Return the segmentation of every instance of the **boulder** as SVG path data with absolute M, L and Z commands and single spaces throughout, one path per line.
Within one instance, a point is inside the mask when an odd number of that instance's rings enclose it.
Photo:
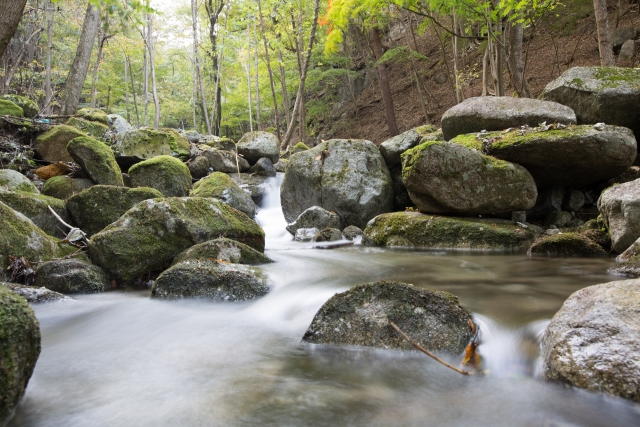
M 128 211 L 117 221 L 91 237 L 89 247 L 92 259 L 99 265 L 113 278 L 124 280 L 133 280 L 149 272 L 167 267 L 174 257 L 193 245 L 224 236 L 244 243 L 259 251 L 264 251 L 264 231 L 252 220 L 243 213 L 216 199 L 196 197 L 145 200 L 139 203 Z
M 442 129 L 445 140 L 450 140 L 458 135 L 486 131 L 500 131 L 510 128 L 518 128 L 525 125 L 534 127 L 544 122 L 551 123 L 576 124 L 576 113 L 570 108 L 559 103 L 526 98 L 517 98 L 505 96 L 497 97 L 469 97 L 468 98 L 446 111 L 442 117 Z
M 5 99 L 0 99 L 0 115 L 5 115 L 17 117 L 24 117 L 24 113 L 23 109 L 13 102 Z
M 180 160 L 168 155 L 160 155 L 136 164 L 131 167 L 128 173 L 133 187 L 148 187 L 157 189 L 166 197 L 182 197 L 187 195 L 191 186 L 192 178 L 188 167 Z
M 173 264 L 188 260 L 198 260 L 204 259 L 221 261 L 233 264 L 258 265 L 274 262 L 262 253 L 240 242 L 226 238 L 217 238 L 193 246 L 175 257 L 173 261 Z
M 485 214 L 526 210 L 534 207 L 537 196 L 536 184 L 528 171 L 521 166 L 491 157 L 457 144 L 445 142 L 426 142 L 403 153 L 403 179 L 412 201 L 424 213 L 448 213 Z
M 353 240 L 357 238 L 358 236 L 362 236 L 363 235 L 363 231 L 359 228 L 355 226 L 347 226 L 342 232 L 343 236 L 348 240 Z
M 260 131 L 245 133 L 237 144 L 237 152 L 241 155 L 252 165 L 256 163 L 261 158 L 265 157 L 270 159 L 274 165 L 279 159 L 279 147 L 280 145 L 277 137 L 271 133 Z
M 398 246 L 395 242 L 407 242 L 399 246 L 408 246 L 420 248 L 471 250 L 514 252 L 527 250 L 541 231 L 535 227 L 530 225 L 526 228 L 507 220 L 447 217 L 427 215 L 416 212 L 396 212 L 378 216 L 369 223 L 364 231 L 363 244 L 378 246 Z
M 622 253 L 640 237 L 640 179 L 630 182 L 619 184 L 609 188 L 603 192 L 598 200 L 598 208 L 603 218 L 612 240 L 612 249 L 618 253 Z
M 259 203 L 267 192 L 268 184 L 268 177 L 254 175 L 243 173 L 239 174 L 230 172 L 229 177 L 235 181 L 239 186 L 242 189 L 248 193 L 256 205 Z
M 400 329 L 429 351 L 457 354 L 462 353 L 472 337 L 470 324 L 472 317 L 468 310 L 461 306 L 457 297 L 447 292 L 419 288 L 399 282 L 375 282 L 356 286 L 345 292 L 339 293 L 330 298 L 318 311 L 302 340 L 309 343 L 320 344 L 354 345 L 407 350 L 412 350 L 413 346 L 394 330 L 390 322 L 395 323 Z
M 199 179 L 204 177 L 208 175 L 210 171 L 210 165 L 208 159 L 204 156 L 200 155 L 190 159 L 187 163 L 188 167 L 192 177 L 195 179 Z
M 564 200 L 567 193 L 566 188 L 559 186 L 555 186 L 545 189 L 540 192 L 536 201 L 536 205 L 529 211 L 526 214 L 527 218 L 534 220 L 546 218 L 550 213 L 562 210 Z
M 291 155 L 295 154 L 299 152 L 305 151 L 311 149 L 303 142 L 299 142 L 292 147 L 291 146 L 290 155 Z
M 414 202 L 411 199 L 408 191 L 404 183 L 402 175 L 402 166 L 397 166 L 389 170 L 392 180 L 392 188 L 394 197 L 393 200 L 393 207 L 394 211 L 402 211 L 409 207 L 414 208 L 415 206 Z
M 597 256 L 606 256 L 607 252 L 600 246 L 586 236 L 579 233 L 560 233 L 554 235 L 544 236 L 534 242 L 527 252 L 528 256 L 576 256 L 580 257 Z
M 111 130 L 117 135 L 123 134 L 133 129 L 133 128 L 126 119 L 121 116 L 117 114 L 108 114 L 108 124 Z
M 0 169 L 0 189 L 11 191 L 20 191 L 26 193 L 40 194 L 40 192 L 30 179 L 19 172 L 9 169 Z
M 514 130 L 506 133 L 496 132 L 479 135 L 461 135 L 451 141 L 482 152 L 500 159 L 519 164 L 526 168 L 534 178 L 538 186 L 542 188 L 555 185 L 579 187 L 618 176 L 633 164 L 637 151 L 635 137 L 629 129 L 617 126 L 599 125 L 583 125 L 557 129 L 544 130 L 540 128 L 526 131 Z
M 249 170 L 250 166 L 248 162 L 244 158 L 236 156 L 235 152 L 213 149 L 203 151 L 203 155 L 208 159 L 210 167 L 215 171 L 226 173 L 237 173 L 238 169 L 242 172 Z
M 235 152 L 236 148 L 236 143 L 232 139 L 224 137 L 220 137 L 212 135 L 206 135 L 201 138 L 204 140 L 204 144 L 216 149 L 221 150 Z
M 610 253 L 612 249 L 611 246 L 611 240 L 607 232 L 600 229 L 588 229 L 581 231 L 581 234 L 585 236 L 601 247 L 605 252 Z
M 636 277 L 640 276 L 640 239 L 638 239 L 621 254 L 616 259 L 617 264 L 607 270 L 607 273 L 616 275 Z
M 584 193 L 580 191 L 576 190 L 570 190 L 565 197 L 562 206 L 563 210 L 571 212 L 579 212 L 586 203 L 586 199 Z
M 623 126 L 631 129 L 638 138 L 640 134 L 640 69 L 636 68 L 601 67 L 576 67 L 568 70 L 555 80 L 548 84 L 540 95 L 540 99 L 551 100 L 568 106 L 574 110 L 579 124 L 593 124 L 602 122 L 610 125 Z
M 284 173 L 286 169 L 286 167 L 288 163 L 288 159 L 279 159 L 279 161 L 275 164 L 274 165 L 276 172 L 279 172 Z
M 341 228 L 347 225 L 355 225 L 362 228 L 372 218 L 382 213 L 388 212 L 392 209 L 393 196 L 389 172 L 379 151 L 372 142 L 363 140 L 337 140 L 326 141 L 311 149 L 292 155 L 287 166 L 281 189 L 281 199 L 283 212 L 286 220 L 291 223 L 304 211 L 313 206 L 319 206 L 329 211 L 335 212 L 341 219 Z
M 435 126 L 431 125 L 426 125 L 405 132 L 399 135 L 393 137 L 381 143 L 379 149 L 383 157 L 388 168 L 390 169 L 401 164 L 401 160 L 400 156 L 409 149 L 414 147 L 422 142 L 442 140 L 442 137 Z
M 194 184 L 189 196 L 194 197 L 216 198 L 234 208 L 243 212 L 251 218 L 254 218 L 256 213 L 256 206 L 248 193 L 243 190 L 226 174 L 219 172 L 215 172 L 207 177 L 202 179 Z
M 619 56 L 620 59 L 624 60 L 628 60 L 634 57 L 636 52 L 636 42 L 633 40 L 628 40 L 623 43 L 623 44 L 620 49 Z
M 98 122 L 108 126 L 109 121 L 108 116 L 105 112 L 100 109 L 96 108 L 83 108 L 79 110 L 76 113 L 84 119 L 89 121 Z
M 68 120 L 66 124 L 70 126 L 74 127 L 80 130 L 89 136 L 98 139 L 102 139 L 107 131 L 110 130 L 108 126 L 99 122 L 91 121 L 76 117 L 73 117 Z
M 67 147 L 69 142 L 75 138 L 82 137 L 86 137 L 85 133 L 74 127 L 66 125 L 53 126 L 49 131 L 48 131 L 36 139 L 35 148 L 42 159 L 51 162 L 55 162 L 59 161 L 66 162 L 73 162 L 73 158 L 68 154 Z
M 269 290 L 266 284 L 266 279 L 258 268 L 237 264 L 230 264 L 209 260 L 186 260 L 172 266 L 161 274 L 156 280 L 152 288 L 151 297 L 161 299 L 198 298 L 205 298 L 220 301 L 234 302 L 251 300 L 266 294 Z
M 67 208 L 76 225 L 90 237 L 117 220 L 126 212 L 141 201 L 163 197 L 162 193 L 155 189 L 144 187 L 132 188 L 102 185 L 96 185 L 71 197 L 67 201 Z
M 29 286 L 25 286 L 14 283 L 0 283 L 0 287 L 4 286 L 10 290 L 15 294 L 25 299 L 29 304 L 35 304 L 51 302 L 63 300 L 69 300 L 71 299 L 62 294 L 42 287 L 38 288 Z
M 111 284 L 108 277 L 102 269 L 94 265 L 75 259 L 50 261 L 40 264 L 35 274 L 34 287 L 45 287 L 50 290 L 64 294 L 84 294 L 102 292 L 111 288 Z
M 618 28 L 613 32 L 612 37 L 612 44 L 614 51 L 616 51 L 621 48 L 621 47 L 626 41 L 635 39 L 637 36 L 637 32 L 635 28 L 631 27 L 621 27 L 623 28 Z
M 35 366 L 41 350 L 41 340 L 39 324 L 32 310 L 24 299 L 4 286 L 0 286 L 0 425 L 5 425 L 15 409 L 24 393 Z
M 179 133 L 188 140 L 191 144 L 196 144 L 200 143 L 202 136 L 201 134 L 194 130 L 191 130 L 187 131 L 180 131 Z
M 313 242 L 330 242 L 342 240 L 342 234 L 339 229 L 333 228 L 326 228 L 321 230 L 314 235 L 312 239 Z
M 117 163 L 114 155 L 111 149 L 104 143 L 89 137 L 80 137 L 72 140 L 68 145 L 67 149 L 69 153 L 74 160 L 91 179 L 98 184 L 120 186 L 124 185 L 121 171 Z
M 286 230 L 293 235 L 295 235 L 297 230 L 301 228 L 315 228 L 321 230 L 327 228 L 340 228 L 340 218 L 335 212 L 331 212 L 318 206 L 314 206 L 307 209 L 298 216 L 295 221 L 287 225 Z
M 48 179 L 43 186 L 42 194 L 60 199 L 65 200 L 74 195 L 79 193 L 91 187 L 96 184 L 89 179 L 79 178 L 72 178 L 68 176 L 57 176 Z
M 261 158 L 249 169 L 249 173 L 256 175 L 270 177 L 276 177 L 276 171 L 274 166 L 270 159 L 266 158 Z
M 161 129 L 157 130 L 149 129 L 137 129 L 126 133 L 120 146 L 120 151 L 123 156 L 134 156 L 143 159 L 150 159 L 157 156 L 166 155 L 177 157 L 185 160 L 190 157 L 190 146 L 188 141 L 176 131 L 171 129 Z
M 11 101 L 23 110 L 24 117 L 29 118 L 34 118 L 39 112 L 39 108 L 37 104 L 32 100 L 26 97 L 18 95 L 12 94 L 5 94 L 0 97 L 0 99 Z
M 640 305 L 640 280 L 634 279 L 607 283 L 586 287 L 572 294 L 553 318 L 545 331 L 542 342 L 543 376 L 547 379 L 565 382 L 588 390 L 607 393 L 640 402 L 640 366 L 638 362 L 640 353 L 640 317 L 637 312 Z
M 303 242 L 313 241 L 312 240 L 316 234 L 318 234 L 320 230 L 316 228 L 299 228 L 296 232 L 294 236 L 294 241 Z
M 70 223 L 70 218 L 64 201 L 59 199 L 39 194 L 19 192 L 13 192 L 0 190 L 0 201 L 31 220 L 38 227 L 48 234 L 55 237 L 64 238 L 69 230 L 61 224 L 49 210 L 49 205 L 65 222 Z

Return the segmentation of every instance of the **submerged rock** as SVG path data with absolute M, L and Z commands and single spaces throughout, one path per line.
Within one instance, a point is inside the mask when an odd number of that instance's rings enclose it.
M 531 225 L 526 228 L 506 220 L 499 220 L 436 216 L 423 214 L 416 212 L 397 212 L 378 216 L 369 223 L 364 231 L 363 244 L 378 246 L 410 246 L 420 248 L 503 251 L 526 251 L 541 231 Z M 398 241 L 405 243 L 399 245 Z
M 262 253 L 240 242 L 231 239 L 223 238 L 217 238 L 193 246 L 175 257 L 173 261 L 173 264 L 188 260 L 201 259 L 205 259 L 221 261 L 234 264 L 258 265 L 274 262 Z
M 287 225 L 286 230 L 295 236 L 297 230 L 301 228 L 315 228 L 321 230 L 327 228 L 340 228 L 340 219 L 336 213 L 329 211 L 318 206 L 314 206 L 307 209 L 298 216 L 295 221 Z
M 342 240 L 342 234 L 339 229 L 333 228 L 325 228 L 314 235 L 312 239 L 313 242 L 330 242 Z
M 15 294 L 5 286 L 0 286 L 0 425 L 4 425 L 15 409 L 26 388 L 34 369 L 41 349 L 39 324 L 32 310 L 23 298 Z
M 74 138 L 68 145 L 67 149 L 73 159 L 92 180 L 98 184 L 121 186 L 124 185 L 121 171 L 117 163 L 114 155 L 111 149 L 104 143 L 89 137 Z
M 236 209 L 247 214 L 250 218 L 254 218 L 256 213 L 256 206 L 248 193 L 243 190 L 226 174 L 219 172 L 215 172 L 195 183 L 189 195 L 191 197 L 199 197 L 216 198 Z
M 598 208 L 604 220 L 612 241 L 613 250 L 619 253 L 623 252 L 637 240 L 640 236 L 640 179 L 616 185 L 607 189 L 603 192 L 598 200 Z
M 604 256 L 608 254 L 602 247 L 584 235 L 577 233 L 561 233 L 542 237 L 534 242 L 528 251 L 528 255 L 541 256 Z
M 640 280 L 635 279 L 601 284 L 584 288 L 572 294 L 553 318 L 545 331 L 542 341 L 543 374 L 545 378 L 564 382 L 593 391 L 603 392 L 640 402 L 640 366 L 638 362 L 640 353 L 640 316 L 638 312 L 640 305 Z
M 178 263 L 163 272 L 156 280 L 153 286 L 151 296 L 152 298 L 167 299 L 190 298 L 196 297 L 231 302 L 251 300 L 269 293 L 265 278 L 257 268 L 238 264 L 230 264 L 209 260 L 187 260 Z
M 128 173 L 133 187 L 145 187 L 154 188 L 161 192 L 165 197 L 180 197 L 187 196 L 192 182 L 192 178 L 188 167 L 180 160 L 170 156 L 165 155 L 161 155 L 134 165 L 130 168 Z
M 300 228 L 296 230 L 294 237 L 294 241 L 303 242 L 311 241 L 314 237 L 320 230 L 316 228 Z
M 274 164 L 278 162 L 279 158 L 279 142 L 277 137 L 271 133 L 260 131 L 245 133 L 237 144 L 237 152 L 241 155 L 252 165 L 256 163 L 261 158 L 266 157 Z
M 111 288 L 110 282 L 104 271 L 100 268 L 82 261 L 71 259 L 66 260 L 60 260 L 50 261 L 40 264 L 35 274 L 34 287 L 45 287 L 50 290 L 64 294 L 84 294 L 102 292 Z
M 363 231 L 359 228 L 355 226 L 347 226 L 342 232 L 345 238 L 349 240 L 353 240 L 359 236 L 363 236 Z
M 370 346 L 408 350 L 415 348 L 392 328 L 389 323 L 393 322 L 408 335 L 428 350 L 435 352 L 462 353 L 471 338 L 471 329 L 469 323 L 472 319 L 469 311 L 460 305 L 457 297 L 447 292 L 423 289 L 399 282 L 378 282 L 358 285 L 345 292 L 336 294 L 324 304 L 316 314 L 302 340 L 310 343 Z

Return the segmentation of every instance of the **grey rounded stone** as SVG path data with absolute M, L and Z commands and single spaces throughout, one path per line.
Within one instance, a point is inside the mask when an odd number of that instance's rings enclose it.
M 598 200 L 598 209 L 603 217 L 611 237 L 613 250 L 618 253 L 622 253 L 640 237 L 640 179 L 633 181 L 616 185 L 604 191 Z
M 200 180 L 193 185 L 193 188 L 189 194 L 190 197 L 205 197 L 209 198 L 214 197 L 249 216 L 250 218 L 254 218 L 256 213 L 256 206 L 249 194 L 242 189 L 226 174 L 219 172 L 215 172 L 210 175 Z
M 347 239 L 349 240 L 353 240 L 357 237 L 363 235 L 363 230 L 355 226 L 347 226 L 342 232 L 343 236 Z
M 252 166 L 261 158 L 265 157 L 270 159 L 273 164 L 277 163 L 279 159 L 280 150 L 278 138 L 274 135 L 270 133 L 261 131 L 257 131 L 244 134 L 237 144 L 237 150 Z
M 313 242 L 330 242 L 342 240 L 342 234 L 339 229 L 333 228 L 325 228 L 314 235 L 312 239 Z
M 21 191 L 27 193 L 39 194 L 40 192 L 31 180 L 30 180 L 24 175 L 19 172 L 9 169 L 0 169 L 0 189 L 12 191 Z
M 40 265 L 36 271 L 34 283 L 34 287 L 44 287 L 53 291 L 65 294 L 84 294 L 102 292 L 107 290 L 111 287 L 109 279 L 104 271 L 99 267 L 80 261 L 73 259 L 65 260 L 49 261 Z
M 195 157 L 196 158 L 191 159 L 187 162 L 187 166 L 188 166 L 192 177 L 196 179 L 202 178 L 208 175 L 210 171 L 210 164 L 208 158 L 204 156 L 200 155 Z
M 235 152 L 213 149 L 203 151 L 203 155 L 208 159 L 210 167 L 216 172 L 231 173 L 243 172 L 249 170 L 250 166 L 246 159 L 241 157 L 237 157 Z
M 564 201 L 562 206 L 564 210 L 571 212 L 579 212 L 586 203 L 586 199 L 584 193 L 580 191 L 576 190 L 571 190 L 565 197 Z
M 249 173 L 261 176 L 272 177 L 276 177 L 276 170 L 273 164 L 270 159 L 266 158 L 261 158 L 249 169 Z
M 314 206 L 307 209 L 298 216 L 295 221 L 290 224 L 288 224 L 286 228 L 289 233 L 295 235 L 297 230 L 301 228 L 315 228 L 321 230 L 327 228 L 340 228 L 340 219 L 336 213 L 329 211 L 318 206 Z

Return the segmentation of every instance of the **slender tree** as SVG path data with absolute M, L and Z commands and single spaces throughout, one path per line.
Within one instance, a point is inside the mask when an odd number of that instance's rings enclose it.
M 270 62 L 269 51 L 265 29 L 264 20 L 262 12 L 261 0 L 257 0 L 262 37 L 264 45 L 265 53 L 265 59 L 268 71 L 271 90 L 273 99 L 274 111 L 274 115 L 276 131 L 277 136 L 279 140 L 281 139 L 280 128 L 280 122 L 279 118 L 277 97 L 276 96 L 274 80 Z
M 191 0 L 192 19 L 193 27 L 193 47 L 194 63 L 196 78 L 196 85 L 200 90 L 201 100 L 203 113 L 208 134 L 212 134 L 212 127 L 209 119 L 208 110 L 203 82 L 199 56 L 199 51 L 198 47 L 199 43 L 198 38 L 198 25 L 197 0 Z
M 615 61 L 613 53 L 612 42 L 609 27 L 607 8 L 607 0 L 594 0 L 594 7 L 598 37 L 600 60 L 602 66 L 615 66 Z
M 27 0 L 0 0 L 0 59 L 4 54 L 6 48 L 17 29 L 18 25 L 22 18 L 23 13 Z

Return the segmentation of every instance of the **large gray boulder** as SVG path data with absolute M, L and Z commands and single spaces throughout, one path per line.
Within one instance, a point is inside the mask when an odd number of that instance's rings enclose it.
M 203 155 L 208 159 L 210 167 L 216 172 L 230 173 L 244 172 L 248 170 L 250 166 L 246 159 L 236 156 L 235 152 L 216 149 L 203 150 Z
M 133 130 L 125 133 L 124 137 L 119 147 L 120 153 L 124 156 L 130 156 L 137 157 L 141 159 L 149 159 L 157 156 L 168 155 L 178 157 L 187 160 L 190 156 L 190 146 L 188 140 L 181 135 L 176 130 L 170 129 L 160 129 L 156 130 L 147 128 Z
M 319 206 L 329 211 L 335 212 L 341 219 L 341 229 L 351 224 L 363 228 L 370 219 L 382 213 L 389 212 L 392 207 L 393 197 L 390 174 L 378 149 L 372 142 L 363 140 L 347 140 L 337 139 L 324 142 L 311 149 L 292 155 L 287 166 L 281 189 L 281 199 L 283 211 L 286 221 L 291 223 L 304 211 L 313 206 Z
M 187 196 L 192 182 L 192 178 L 188 166 L 178 159 L 167 155 L 160 155 L 136 164 L 129 169 L 129 174 L 132 187 L 145 187 L 154 188 L 161 192 L 165 197 L 180 197 Z
M 125 133 L 132 130 L 133 128 L 126 119 L 121 116 L 117 114 L 108 114 L 108 124 L 111 130 L 118 135 L 122 134 L 123 138 Z
M 513 130 L 509 132 L 492 132 L 479 135 L 473 134 L 460 135 L 450 141 L 482 152 L 500 159 L 519 164 L 529 171 L 540 188 L 556 185 L 579 187 L 618 176 L 625 171 L 633 164 L 636 154 L 636 139 L 629 129 L 617 126 L 601 125 L 579 125 L 561 129 L 551 128 L 547 130 L 541 128 L 526 130 Z
M 609 231 L 612 242 L 613 250 L 618 253 L 622 253 L 634 243 L 640 236 L 640 179 L 630 182 L 619 184 L 609 188 L 603 192 L 598 200 L 598 208 L 602 216 Z
M 73 159 L 92 180 L 98 184 L 123 186 L 124 184 L 121 171 L 117 163 L 113 152 L 108 145 L 95 139 L 88 137 L 81 137 L 73 139 L 68 145 L 67 149 Z
M 216 198 L 234 208 L 243 212 L 251 218 L 254 218 L 256 213 L 256 206 L 248 193 L 243 190 L 226 174 L 219 172 L 215 172 L 195 183 L 189 195 L 191 197 L 199 197 Z
M 63 226 L 49 209 L 50 206 L 65 222 L 70 223 L 70 217 L 64 201 L 59 199 L 40 194 L 26 193 L 19 191 L 16 192 L 0 190 L 0 201 L 30 219 L 37 226 L 48 234 L 55 237 L 64 238 L 70 230 Z
M 226 238 L 217 238 L 193 246 L 180 254 L 174 258 L 173 263 L 174 264 L 188 260 L 215 260 L 234 264 L 257 265 L 274 262 L 262 253 L 240 242 Z
M 27 193 L 39 194 L 40 192 L 34 184 L 25 176 L 19 172 L 9 169 L 0 169 L 0 189 L 11 191 L 21 191 Z
M 628 127 L 635 133 L 637 139 L 640 135 L 640 69 L 636 68 L 601 67 L 576 67 L 568 70 L 555 80 L 548 84 L 540 95 L 540 99 L 553 101 L 566 105 L 574 110 L 579 124 L 593 124 L 603 122 L 607 124 Z
M 603 392 L 640 402 L 640 314 L 637 309 L 640 305 L 640 279 L 606 283 L 587 287 L 572 294 L 553 318 L 545 331 L 542 341 L 543 374 L 545 378 L 564 382 L 593 391 Z
M 327 228 L 340 228 L 340 217 L 335 213 L 329 211 L 318 206 L 314 206 L 307 209 L 298 216 L 298 218 L 286 227 L 287 231 L 293 235 L 295 235 L 297 230 L 301 228 L 316 228 L 320 230 Z
M 236 264 L 230 264 L 213 260 L 187 260 L 178 263 L 163 272 L 156 280 L 152 288 L 151 298 L 168 299 L 191 298 L 196 297 L 231 302 L 251 300 L 264 295 L 269 291 L 266 283 L 266 279 L 259 268 Z
M 401 154 L 410 149 L 423 142 L 441 140 L 443 139 L 441 134 L 435 126 L 429 125 L 425 125 L 405 132 L 391 138 L 381 143 L 379 148 L 387 166 L 390 169 L 401 164 Z
M 8 419 L 13 413 L 20 399 L 23 395 L 36 364 L 41 349 L 39 324 L 29 304 L 21 297 L 15 294 L 5 286 L 0 286 L 0 425 L 4 425 Z
M 442 117 L 442 131 L 445 139 L 450 140 L 458 135 L 486 131 L 495 131 L 521 127 L 525 125 L 534 127 L 544 122 L 551 123 L 576 124 L 576 115 L 572 109 L 559 103 L 526 98 L 517 98 L 505 96 L 501 97 L 484 97 L 468 98 L 446 111 Z
M 0 287 L 4 286 L 10 290 L 15 294 L 25 299 L 29 304 L 37 304 L 65 300 L 70 300 L 72 299 L 62 294 L 48 289 L 44 287 L 39 287 L 25 286 L 15 283 L 0 283 Z
M 273 164 L 277 163 L 279 156 L 279 142 L 277 137 L 271 133 L 260 131 L 245 133 L 237 144 L 237 150 L 252 166 L 261 158 L 265 157 L 270 159 Z
M 146 200 L 139 203 L 128 211 L 118 220 L 90 238 L 89 247 L 92 259 L 106 271 L 112 278 L 126 281 L 135 279 L 146 273 L 169 266 L 174 257 L 193 245 L 224 236 L 242 242 L 260 251 L 264 251 L 264 232 L 259 225 L 244 214 L 217 199 L 200 197 L 184 197 Z
M 390 324 L 392 322 L 425 348 L 434 352 L 462 353 L 470 340 L 472 331 L 469 323 L 472 319 L 469 311 L 460 305 L 457 297 L 447 292 L 423 289 L 399 282 L 377 282 L 355 286 L 348 291 L 334 295 L 320 308 L 302 339 L 304 342 L 323 344 L 355 345 L 408 350 L 413 349 L 412 345 L 397 333 Z
M 411 199 L 423 213 L 448 213 L 485 214 L 526 210 L 534 207 L 537 196 L 536 184 L 528 171 L 521 166 L 491 157 L 457 144 L 446 142 L 426 142 L 403 153 L 403 179 Z
M 35 287 L 45 287 L 50 290 L 64 294 L 84 294 L 102 292 L 112 288 L 109 279 L 102 269 L 94 265 L 75 259 L 67 259 L 65 260 L 54 260 L 43 263 L 39 265 L 35 273 L 34 284 Z

